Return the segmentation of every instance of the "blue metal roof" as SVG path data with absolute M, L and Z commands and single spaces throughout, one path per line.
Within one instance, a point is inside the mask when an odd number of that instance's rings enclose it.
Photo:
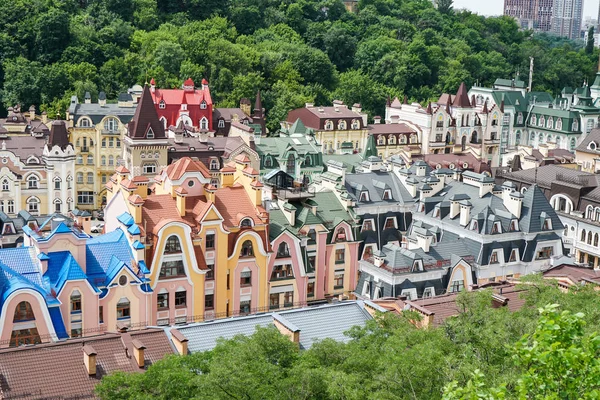
M 61 314 L 60 307 L 50 307 L 49 312 L 51 319 L 53 325 L 58 339 L 67 339 L 69 336 L 66 331 L 65 325 Z
M 69 227 L 62 222 L 52 231 L 51 235 L 53 235 L 57 233 L 71 233 L 72 231 Z
M 101 278 L 106 279 L 106 275 L 113 256 L 124 263 L 129 264 L 133 258 L 133 253 L 125 235 L 121 229 L 117 229 L 114 231 L 88 240 L 86 251 L 86 263 L 88 276 L 94 276 L 95 279 Z
M 141 233 L 140 229 L 137 224 L 133 224 L 128 228 L 128 232 L 132 235 L 137 235 Z
M 118 221 L 128 227 L 134 224 L 134 222 L 135 222 L 133 218 L 129 213 L 125 212 L 117 217 Z
M 37 258 L 40 260 L 45 261 L 49 260 L 49 256 L 45 253 L 42 253 L 38 254 Z
M 139 240 L 135 240 L 137 241 L 134 241 L 133 246 L 136 250 L 143 249 L 145 248 L 144 244 L 142 244 Z

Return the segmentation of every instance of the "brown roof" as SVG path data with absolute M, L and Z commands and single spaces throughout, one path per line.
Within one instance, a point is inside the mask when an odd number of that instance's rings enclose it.
M 234 226 L 238 226 L 243 217 L 248 217 L 252 219 L 256 225 L 265 223 L 259 217 L 256 209 L 252 203 L 243 186 L 238 186 L 236 187 L 227 187 L 218 189 L 215 193 L 215 206 L 223 218 L 225 226 L 231 227 Z
M 55 146 L 59 146 L 63 151 L 69 144 L 68 132 L 64 121 L 57 120 L 52 123 L 49 137 L 48 144 L 49 150 Z
M 214 120 L 219 119 L 217 118 L 222 118 L 226 121 L 231 121 L 234 115 L 237 115 L 239 121 L 246 118 L 252 123 L 252 119 L 240 108 L 215 108 L 213 112 L 214 114 Z
M 120 184 L 123 187 L 130 190 L 136 189 L 137 187 L 135 184 L 128 179 L 123 179 Z
M 134 194 L 130 196 L 129 195 L 128 201 L 133 204 L 135 205 L 139 205 L 144 204 L 144 200 L 138 194 Z
M 443 153 L 441 154 L 427 154 L 423 156 L 423 160 L 435 169 L 439 164 L 443 168 L 448 168 L 452 164 L 462 169 L 472 170 L 477 173 L 492 172 L 490 166 L 486 162 L 482 161 L 470 153 L 456 154 L 450 153 L 447 154 Z M 468 163 L 468 167 L 463 167 L 464 163 Z
M 231 121 L 231 126 L 250 133 L 254 132 L 254 129 L 251 127 L 245 124 L 241 123 L 237 121 L 233 121 L 232 123 Z
M 460 85 L 457 93 L 452 104 L 454 107 L 467 108 L 471 107 L 465 83 L 463 81 Z
M 149 182 L 149 178 L 144 176 L 136 176 L 130 180 L 133 182 L 140 183 Z
M 0 386 L 4 398 L 46 399 L 50 398 L 73 399 L 95 398 L 93 392 L 102 377 L 116 371 L 133 372 L 144 372 L 139 368 L 133 355 L 132 340 L 140 340 L 146 348 L 145 352 L 146 366 L 151 365 L 166 355 L 174 353 L 169 340 L 162 329 L 147 329 L 142 331 L 122 334 L 110 333 L 79 339 L 70 339 L 64 342 L 7 349 L 0 351 Z M 95 376 L 89 376 L 84 363 L 84 345 L 92 347 L 96 354 L 97 371 Z
M 546 278 L 550 278 L 561 279 L 559 278 L 567 279 L 574 283 L 578 283 L 584 281 L 600 283 L 600 271 L 590 268 L 563 264 L 545 271 L 542 275 Z
M 360 123 L 360 129 L 364 128 L 363 122 L 361 114 L 358 113 L 349 109 L 344 105 L 337 106 L 338 111 L 336 111 L 336 107 L 305 107 L 296 109 L 289 112 L 286 120 L 292 125 L 297 119 L 300 119 L 306 127 L 317 129 L 323 129 L 326 119 L 336 120 L 343 119 L 350 121 L 352 119 L 357 119 Z M 350 125 L 348 125 L 348 129 L 350 129 Z
M 415 133 L 416 131 L 407 125 L 403 123 L 395 123 L 391 124 L 372 124 L 368 125 L 368 128 L 371 134 L 402 134 Z
M 393 108 L 397 108 L 397 109 L 401 108 L 402 104 L 398 98 L 399 97 L 395 97 L 393 101 L 391 102 L 390 107 Z
M 128 136 L 135 139 L 146 139 L 150 128 L 154 134 L 154 139 L 164 139 L 166 138 L 163 124 L 160 121 L 153 102 L 149 87 L 146 85 L 141 96 L 133 118 L 129 123 L 128 128 Z
M 166 168 L 166 172 L 170 180 L 178 180 L 182 178 L 185 173 L 190 172 L 198 172 L 202 174 L 205 178 L 210 178 L 211 176 L 206 166 L 200 161 L 191 159 L 190 157 L 184 157 L 171 164 Z

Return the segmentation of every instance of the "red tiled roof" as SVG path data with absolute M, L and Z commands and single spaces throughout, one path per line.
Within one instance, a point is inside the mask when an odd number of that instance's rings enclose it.
M 184 188 L 181 186 L 180 186 L 174 191 L 178 194 L 184 195 L 189 193 L 188 192 L 185 188 Z
M 106 188 L 108 189 L 112 189 L 113 185 L 113 182 L 112 181 L 108 181 L 105 185 Z
M 251 182 L 251 186 L 256 187 L 264 187 L 264 185 L 256 179 Z
M 142 331 L 120 334 L 110 333 L 79 339 L 70 339 L 64 342 L 12 348 L 0 351 L 0 373 L 2 377 L 0 387 L 5 398 L 47 399 L 52 398 L 70 399 L 77 398 L 95 398 L 94 389 L 103 377 L 115 371 L 134 372 L 144 372 L 137 365 L 133 352 L 132 341 L 138 339 L 145 345 L 144 357 L 148 366 L 169 354 L 173 354 L 173 350 L 164 331 L 159 329 L 148 329 Z M 95 376 L 89 376 L 84 363 L 84 353 L 82 349 L 84 343 L 94 349 L 97 354 L 96 358 L 97 368 Z
M 258 171 L 257 171 L 253 168 L 249 166 L 245 168 L 244 167 L 243 173 L 251 175 L 259 175 Z
M 191 159 L 190 157 L 184 157 L 169 165 L 166 169 L 167 176 L 172 180 L 178 180 L 182 178 L 185 173 L 190 173 L 197 172 L 201 173 L 203 177 L 207 178 L 211 177 L 210 173 L 205 165 L 200 161 Z
M 228 165 L 224 167 L 219 171 L 222 172 L 227 172 L 229 173 L 237 171 L 235 170 L 237 169 Z
M 594 281 L 600 283 L 600 271 L 585 267 L 581 267 L 572 265 L 560 265 L 544 272 L 543 275 L 545 278 L 568 279 L 574 283 L 578 283 L 584 280 L 589 281 Z
M 127 174 L 131 172 L 123 165 L 121 165 L 115 169 L 116 173 L 121 174 Z
M 137 186 L 132 182 L 128 179 L 123 179 L 120 184 L 120 185 L 129 190 L 132 190 L 137 188 Z
M 238 226 L 240 221 L 239 215 L 251 218 L 255 224 L 263 224 L 263 222 L 258 215 L 257 211 L 247 194 L 245 189 L 241 186 L 237 187 L 227 187 L 218 189 L 215 194 L 215 206 L 224 219 L 224 224 L 229 227 Z
M 114 182 L 115 183 L 117 182 L 118 174 L 116 173 L 114 174 L 110 177 L 110 180 Z
M 135 194 L 128 197 L 128 201 L 133 204 L 137 205 L 144 204 L 144 201 L 139 195 Z
M 140 183 L 149 182 L 149 178 L 148 178 L 144 176 L 135 176 L 131 181 L 136 183 Z
M 152 195 L 148 196 L 142 209 L 142 217 L 145 224 L 145 228 L 146 232 L 154 232 L 154 228 L 162 219 L 174 220 L 180 222 L 185 222 L 180 216 L 179 210 L 177 208 L 176 203 L 169 194 L 161 194 L 159 195 Z
M 251 161 L 247 155 L 245 154 L 240 154 L 235 157 L 235 161 L 243 163 L 250 163 Z

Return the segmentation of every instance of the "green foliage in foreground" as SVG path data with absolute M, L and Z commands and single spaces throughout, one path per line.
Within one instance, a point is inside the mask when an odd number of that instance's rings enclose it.
M 425 330 L 415 328 L 408 320 L 409 315 L 401 317 L 388 313 L 372 321 L 364 328 L 354 328 L 348 333 L 350 340 L 345 344 L 327 340 L 315 343 L 309 350 L 301 351 L 274 328 L 259 328 L 252 337 L 239 336 L 227 341 L 221 341 L 213 351 L 185 356 L 170 356 L 150 367 L 145 374 L 130 374 L 118 373 L 105 377 L 97 388 L 97 395 L 103 399 L 287 399 L 545 399 L 600 399 L 600 338 L 595 333 L 599 326 L 600 295 L 588 286 L 563 294 L 554 284 L 535 279 L 524 294 L 528 305 L 518 312 L 491 308 L 491 293 L 486 291 L 461 295 L 459 303 L 460 314 L 439 327 Z
M 289 110 L 313 101 L 317 105 L 329 104 L 334 97 L 350 104 L 360 102 L 370 115 L 383 115 L 386 95 L 408 96 L 411 101 L 436 100 L 441 92 L 455 92 L 461 81 L 490 85 L 498 78 L 513 78 L 518 71 L 525 80 L 528 75 L 529 57 L 535 57 L 534 90 L 545 90 L 557 95 L 564 86 L 577 87 L 587 80 L 593 82 L 598 52 L 592 46 L 586 51 L 582 43 L 520 30 L 511 17 L 485 17 L 453 8 L 451 0 L 427 0 L 359 0 L 356 14 L 346 11 L 342 0 L 9 0 L 0 2 L 0 101 L 5 108 L 20 102 L 26 110 L 32 104 L 40 106 L 53 117 L 59 112 L 63 117 L 72 93 L 82 98 L 87 90 L 95 101 L 99 91 L 104 91 L 110 99 L 134 84 L 142 84 L 154 77 L 160 87 L 178 87 L 187 76 L 199 83 L 203 77 L 209 80 L 216 105 L 231 108 L 243 97 L 253 98 L 258 89 L 262 89 L 269 128 L 273 131 Z

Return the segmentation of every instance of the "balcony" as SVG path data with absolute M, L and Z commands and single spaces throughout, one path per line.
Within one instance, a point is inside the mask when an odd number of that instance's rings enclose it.
M 120 131 L 118 129 L 114 129 L 110 130 L 103 129 L 101 132 L 102 135 L 120 135 Z
M 80 148 L 80 152 L 84 153 L 88 153 L 90 150 L 90 148 L 86 146 L 87 147 L 82 147 Z
M 315 188 L 285 188 L 274 186 L 273 188 L 275 193 L 277 197 L 281 199 L 285 199 L 298 200 L 311 198 L 315 196 Z

